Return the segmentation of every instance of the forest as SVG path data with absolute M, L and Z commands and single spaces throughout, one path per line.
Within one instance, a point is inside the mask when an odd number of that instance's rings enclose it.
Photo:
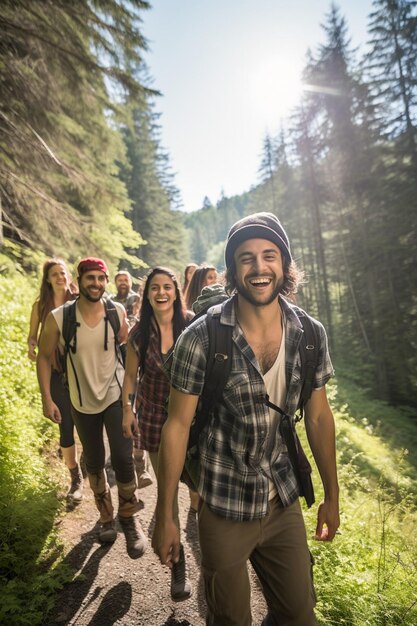
M 347 581 L 333 596 L 328 581 L 320 581 L 327 603 L 321 607 L 321 624 L 412 624 L 416 618 L 415 589 L 417 554 L 414 538 L 406 547 L 400 536 L 414 537 L 417 424 L 417 268 L 415 260 L 417 231 L 417 3 L 413 0 L 375 0 L 368 21 L 367 53 L 361 55 L 350 45 L 349 26 L 334 3 L 323 18 L 322 41 L 306 53 L 303 95 L 289 122 L 263 138 L 258 178 L 249 191 L 211 203 L 208 197 L 193 213 L 183 213 L 169 155 L 161 143 L 158 101 L 161 96 L 143 59 L 147 47 L 141 17 L 153 7 L 145 0 L 90 0 L 41 2 L 26 0 L 1 0 L 0 9 L 0 255 L 1 318 L 15 320 L 7 333 L 2 322 L 2 377 L 0 437 L 0 579 L 3 590 L 0 623 L 35 623 L 68 573 L 53 581 L 41 567 L 55 551 L 51 520 L 57 512 L 41 450 L 50 445 L 51 432 L 42 417 L 34 373 L 24 359 L 29 297 L 33 301 L 43 259 L 54 254 L 73 264 L 82 256 L 93 254 L 105 258 L 111 270 L 127 267 L 137 279 L 154 265 L 170 265 L 181 275 L 187 261 L 210 262 L 222 270 L 224 243 L 229 227 L 240 217 L 262 209 L 277 214 L 289 234 L 293 255 L 307 276 L 296 301 L 325 324 L 338 380 L 332 394 L 340 424 L 338 446 L 343 485 L 350 499 L 345 508 L 346 543 L 341 555 L 331 551 L 321 556 L 325 567 L 335 568 Z M 30 532 L 23 505 L 30 493 L 48 504 L 48 511 L 34 509 L 32 518 L 38 520 L 32 550 L 22 545 L 21 532 Z M 356 530 L 346 519 L 357 507 L 364 509 L 370 526 L 360 545 L 352 540 Z M 40 594 L 38 604 L 29 603 L 24 617 L 18 580 L 29 581 Z M 27 418 L 26 449 L 22 446 L 20 426 L 13 418 L 16 408 Z M 374 591 L 354 606 L 353 600 L 375 583 Z M 369 493 L 378 494 L 374 508 L 367 510 Z M 6 514 L 5 503 L 14 499 L 18 505 Z M 369 611 L 369 621 L 357 621 Z
M 5 1 L 0 7 L 1 45 L 0 179 L 1 245 L 6 250 L 34 248 L 45 255 L 56 254 L 72 262 L 86 253 L 104 256 L 112 268 L 129 267 L 137 277 L 156 264 L 169 264 L 180 273 L 187 261 L 210 262 L 222 269 L 224 241 L 229 227 L 237 218 L 257 210 L 268 210 L 278 215 L 288 231 L 294 255 L 308 278 L 299 295 L 299 302 L 325 323 L 338 369 L 390 404 L 417 407 L 416 317 L 416 265 L 414 261 L 417 214 L 417 81 L 417 43 L 416 2 L 376 0 L 369 18 L 369 39 L 365 58 L 360 58 L 350 45 L 348 26 L 336 5 L 331 6 L 323 24 L 323 42 L 308 52 L 303 78 L 305 92 L 287 127 L 281 126 L 277 135 L 264 137 L 258 177 L 250 191 L 231 198 L 221 198 L 214 207 L 207 197 L 203 207 L 190 214 L 183 213 L 168 155 L 161 144 L 157 108 L 158 96 L 142 56 L 147 46 L 141 30 L 141 14 L 150 8 L 149 2 L 66 2 L 40 3 Z

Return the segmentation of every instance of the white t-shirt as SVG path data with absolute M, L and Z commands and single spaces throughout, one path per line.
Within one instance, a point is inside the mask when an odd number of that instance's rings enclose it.
M 107 322 L 108 344 L 108 349 L 104 350 L 105 325 L 104 316 L 95 327 L 91 327 L 86 324 L 79 310 L 77 301 L 76 306 L 76 317 L 78 324 L 76 335 L 76 353 L 67 358 L 67 372 L 71 402 L 75 409 L 82 413 L 92 414 L 101 412 L 120 397 L 124 374 L 124 368 L 117 358 L 115 350 L 114 335 L 110 322 Z M 63 314 L 63 305 L 52 311 L 60 332 L 60 344 L 63 348 L 65 344 L 62 334 Z M 115 302 L 121 326 L 125 317 L 125 311 L 123 305 Z M 81 393 L 81 404 L 72 362 L 75 368 Z
M 272 403 L 281 408 L 285 405 L 286 393 L 285 350 L 285 326 L 283 326 L 281 344 L 277 357 L 273 365 L 263 376 L 264 381 L 269 398 Z M 268 435 L 266 447 L 266 459 L 271 458 L 271 449 L 275 443 L 275 433 L 279 427 L 280 415 L 275 411 L 269 408 L 269 422 Z M 269 497 L 270 501 L 276 495 L 277 491 L 271 479 L 269 482 Z M 268 462 L 265 460 L 264 470 L 268 476 L 270 471 Z

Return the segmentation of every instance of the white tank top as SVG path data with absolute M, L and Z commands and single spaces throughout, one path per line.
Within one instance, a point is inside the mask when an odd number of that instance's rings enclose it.
M 285 326 L 283 324 L 281 344 L 277 357 L 272 367 L 263 376 L 264 381 L 270 401 L 279 407 L 283 408 L 286 398 L 285 350 Z M 276 442 L 275 433 L 279 427 L 280 415 L 275 411 L 269 408 L 269 415 L 268 434 L 266 446 L 266 452 L 264 464 L 264 470 L 268 477 L 270 473 L 269 460 L 271 457 L 272 448 Z M 269 480 L 269 499 L 271 499 L 276 495 L 277 491 L 271 479 Z M 274 451 L 274 456 L 277 456 L 276 451 Z
M 70 355 L 75 368 L 81 393 L 81 404 L 74 372 L 69 356 L 67 360 L 67 372 L 71 403 L 77 411 L 88 414 L 99 413 L 105 409 L 120 397 L 124 374 L 124 368 L 116 357 L 113 330 L 110 323 L 107 323 L 108 341 L 108 349 L 104 351 L 105 322 L 103 317 L 95 327 L 91 327 L 86 324 L 76 303 L 76 320 L 81 325 L 77 327 L 77 342 L 76 353 Z M 62 306 L 52 311 L 60 332 L 60 344 L 63 348 L 65 344 L 62 335 L 63 313 Z M 125 317 L 124 306 L 115 302 L 121 325 Z

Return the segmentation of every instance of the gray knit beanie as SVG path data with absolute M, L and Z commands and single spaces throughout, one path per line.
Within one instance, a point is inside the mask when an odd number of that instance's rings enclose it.
M 233 261 L 234 253 L 238 246 L 243 242 L 247 240 L 256 238 L 269 240 L 275 244 L 281 251 L 284 257 L 288 262 L 292 262 L 289 240 L 287 235 L 279 220 L 274 214 L 267 212 L 258 212 L 245 217 L 236 222 L 229 230 L 225 251 L 225 261 L 226 267 L 229 267 Z

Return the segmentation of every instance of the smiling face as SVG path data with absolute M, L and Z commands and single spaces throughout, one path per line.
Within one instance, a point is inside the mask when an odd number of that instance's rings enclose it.
M 97 270 L 90 270 L 85 272 L 82 276 L 78 278 L 80 295 L 84 297 L 91 302 L 98 302 L 102 297 L 105 291 L 108 281 L 106 274 L 104 272 Z
M 63 265 L 59 264 L 53 264 L 48 271 L 47 280 L 51 286 L 54 291 L 64 289 L 68 289 L 69 285 L 69 280 L 68 273 L 66 269 Z
M 151 278 L 148 291 L 148 298 L 154 313 L 160 313 L 169 311 L 174 308 L 174 303 L 176 299 L 176 289 L 173 280 L 167 275 L 162 273 L 158 273 Z
M 122 298 L 126 298 L 129 293 L 132 286 L 132 282 L 130 278 L 127 274 L 119 274 L 115 279 L 115 284 L 117 291 L 118 297 Z
M 284 278 L 282 255 L 278 247 L 270 241 L 262 239 L 248 239 L 238 246 L 235 252 L 234 258 L 236 270 L 235 276 L 237 293 L 243 298 L 254 306 L 266 306 L 272 303 L 277 298 L 282 286 Z

